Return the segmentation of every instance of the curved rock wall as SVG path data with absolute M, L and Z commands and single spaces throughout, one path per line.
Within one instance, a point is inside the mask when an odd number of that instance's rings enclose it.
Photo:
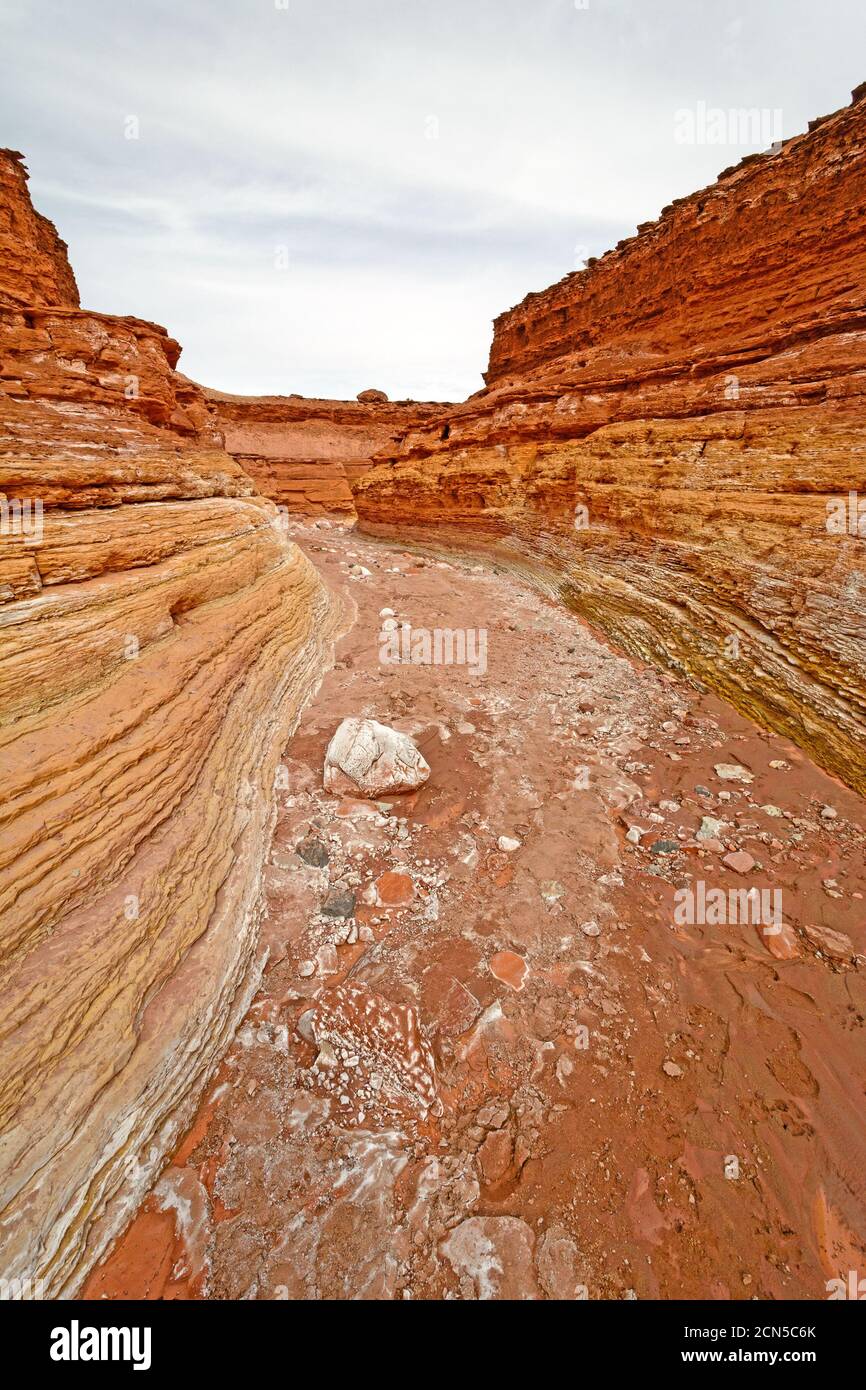
M 201 393 L 173 372 L 178 347 L 154 324 L 32 303 L 0 310 L 0 922 L 0 1269 L 6 1278 L 42 1278 L 48 1295 L 71 1294 L 137 1205 L 193 1112 L 201 1089 L 256 989 L 263 961 L 258 941 L 262 867 L 272 831 L 274 769 L 301 707 L 323 673 L 337 616 L 317 573 L 280 527 L 276 510 L 219 444 Z M 46 279 L 39 262 L 20 278 L 20 298 Z
M 497 319 L 487 390 L 414 432 L 353 486 L 362 527 L 411 539 L 495 545 L 501 555 L 533 569 L 577 610 L 635 654 L 661 662 L 716 690 L 752 717 L 787 735 L 859 791 L 866 789 L 866 141 L 866 90 L 858 89 L 851 104 L 769 155 L 748 159 L 590 267 Z

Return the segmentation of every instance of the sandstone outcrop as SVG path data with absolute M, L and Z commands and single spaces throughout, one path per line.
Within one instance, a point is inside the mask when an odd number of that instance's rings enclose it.
M 234 396 L 208 389 L 204 393 L 216 428 L 221 432 L 227 449 L 255 481 L 260 492 L 291 513 L 354 519 L 351 484 L 369 468 L 372 456 L 395 445 L 407 430 L 441 414 L 442 405 L 411 402 L 389 402 L 385 393 L 373 389 L 360 392 L 357 401 L 339 401 L 291 396 L 253 397 Z
M 633 654 L 661 663 L 720 693 L 745 713 L 789 737 L 854 787 L 866 791 L 866 412 L 866 93 L 859 87 L 851 104 L 763 156 L 750 156 L 711 186 L 666 208 L 659 219 L 591 265 L 498 318 L 484 391 L 412 431 L 352 485 L 360 523 L 367 530 L 421 541 L 493 546 L 506 562 L 525 568 Z
M 79 297 L 75 278 L 68 260 L 66 244 L 60 239 L 53 224 L 33 208 L 27 187 L 28 176 L 20 152 L 0 148 L 0 304 L 43 305 L 78 307 Z
M 321 676 L 337 614 L 312 564 L 286 538 L 276 510 L 219 444 L 203 394 L 174 372 L 179 347 L 155 324 L 80 311 L 61 241 L 29 207 L 20 159 L 6 152 L 0 159 L 0 771 L 4 790 L 0 858 L 0 1207 L 3 1211 L 0 1266 L 5 1277 L 43 1279 L 48 1297 L 74 1292 L 154 1180 L 256 988 L 265 955 L 259 943 L 262 871 L 273 824 L 275 766 L 301 706 Z

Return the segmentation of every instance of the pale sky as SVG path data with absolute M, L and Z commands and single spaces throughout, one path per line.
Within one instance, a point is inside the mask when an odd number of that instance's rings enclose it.
M 784 137 L 803 131 L 810 118 L 841 107 L 866 75 L 866 3 L 853 0 L 587 0 L 432 0 L 0 0 L 0 142 L 25 153 L 35 203 L 67 240 L 85 307 L 161 322 L 184 345 L 179 368 L 198 381 L 226 391 L 348 397 L 371 385 L 399 398 L 460 400 L 483 384 L 494 316 L 605 249 L 760 145 L 679 143 L 677 112 L 709 108 L 779 110 Z

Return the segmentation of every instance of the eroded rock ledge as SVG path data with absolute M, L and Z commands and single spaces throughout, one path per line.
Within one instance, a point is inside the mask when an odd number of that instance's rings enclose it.
M 524 301 L 497 321 L 485 391 L 407 435 L 352 487 L 360 522 L 370 532 L 496 546 L 503 556 L 526 566 L 634 654 L 665 664 L 721 693 L 745 713 L 790 737 L 855 788 L 866 792 L 866 415 L 866 88 L 858 88 L 851 104 L 765 156 L 751 157 L 690 198 L 681 200 L 593 266 Z
M 3 1219 L 0 1262 L 5 1277 L 42 1278 L 49 1296 L 73 1293 L 152 1183 L 256 989 L 264 959 L 258 942 L 262 866 L 272 831 L 274 766 L 306 698 L 322 676 L 338 614 L 316 571 L 281 529 L 276 509 L 221 447 L 202 393 L 174 372 L 179 347 L 155 324 L 80 311 L 62 244 L 30 208 L 20 159 L 6 152 L 0 159 L 4 235 L 0 237 L 0 768 L 4 792 L 0 818 L 0 1207 Z
M 338 401 L 297 396 L 243 397 L 207 389 L 203 392 L 215 427 L 221 432 L 226 448 L 256 483 L 261 492 L 292 514 L 354 518 L 351 483 L 371 466 L 371 457 L 394 446 L 406 432 L 440 415 L 443 405 L 408 401 L 391 402 L 380 391 L 363 391 L 356 401 Z

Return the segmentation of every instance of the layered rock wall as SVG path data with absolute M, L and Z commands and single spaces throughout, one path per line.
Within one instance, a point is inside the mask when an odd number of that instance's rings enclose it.
M 485 391 L 412 432 L 353 486 L 362 527 L 411 539 L 493 546 L 506 561 L 525 566 L 631 652 L 667 665 L 720 692 L 746 713 L 789 736 L 854 787 L 866 789 L 866 103 L 860 88 L 851 104 L 765 156 L 750 157 L 711 187 L 680 201 L 596 263 L 498 318 Z
M 380 392 L 366 392 L 355 402 L 298 397 L 240 397 L 206 389 L 205 394 L 215 426 L 221 431 L 227 449 L 255 481 L 260 491 L 293 514 L 354 518 L 351 483 L 369 469 L 373 455 L 392 447 L 407 430 L 439 415 L 443 406 L 411 402 L 390 402 Z
M 6 1278 L 43 1278 L 47 1295 L 70 1294 L 129 1217 L 192 1114 L 201 1089 L 255 991 L 263 962 L 258 940 L 262 869 L 272 830 L 274 769 L 303 702 L 322 676 L 337 615 L 317 573 L 280 528 L 277 511 L 220 445 L 201 392 L 173 372 L 178 346 L 154 325 L 41 302 L 71 283 L 58 264 L 53 282 L 39 246 L 23 239 L 17 262 L 4 253 L 5 308 L 0 309 L 0 911 L 0 1270 Z M 6 225 L 31 225 L 7 191 L 21 188 L 17 159 L 0 159 Z
M 72 307 L 79 306 L 78 288 L 68 259 L 66 245 L 60 238 L 53 224 L 33 208 L 27 187 L 28 175 L 20 153 L 0 148 L 0 305 L 49 305 Z

